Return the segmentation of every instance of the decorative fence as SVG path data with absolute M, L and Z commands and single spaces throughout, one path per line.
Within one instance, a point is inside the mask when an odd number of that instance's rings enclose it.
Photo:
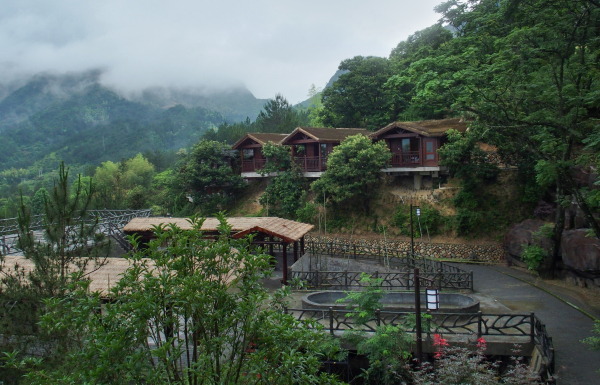
M 306 245 L 306 249 L 313 257 L 326 256 L 367 260 L 375 261 L 382 265 L 387 264 L 400 269 L 400 271 L 375 273 L 375 278 L 381 278 L 383 287 L 387 289 L 404 289 L 409 290 L 414 287 L 414 268 L 418 268 L 421 276 L 434 281 L 439 288 L 448 289 L 468 289 L 473 290 L 473 273 L 449 264 L 415 255 L 400 249 L 378 244 L 373 245 L 336 242 L 319 242 L 310 238 Z M 361 272 L 345 271 L 293 271 L 291 277 L 303 280 L 308 287 L 317 289 L 346 290 L 363 286 L 360 281 Z
M 514 343 L 514 337 L 524 337 L 524 341 L 539 349 L 544 360 L 544 364 L 542 369 L 544 377 L 551 378 L 555 372 L 555 359 L 552 339 L 547 332 L 545 326 L 534 313 L 526 314 L 483 314 L 479 312 L 474 314 L 442 313 L 430 313 L 431 318 L 423 321 L 422 332 L 429 337 L 433 334 L 458 335 L 466 335 L 478 337 L 493 336 L 500 339 L 506 338 L 507 343 Z M 388 325 L 407 327 L 407 317 L 415 313 L 376 311 L 374 317 L 364 324 L 356 324 L 352 311 L 346 310 L 296 309 L 289 309 L 285 308 L 283 312 L 293 315 L 297 321 L 315 321 L 332 335 L 349 330 L 368 332 L 375 332 L 378 326 Z M 415 328 L 407 328 L 407 332 L 416 332 Z M 305 324 L 310 327 L 310 323 Z
M 122 233 L 122 228 L 134 218 L 139 217 L 149 217 L 152 213 L 151 209 L 143 210 L 88 210 L 88 219 L 84 222 L 91 224 L 98 220 L 98 226 L 97 231 L 113 238 L 123 248 L 127 251 L 130 246 Z M 19 252 L 17 245 L 19 227 L 17 218 L 12 218 L 8 219 L 0 220 L 0 254 L 11 254 Z M 43 214 L 32 217 L 30 229 L 35 232 L 43 231 Z
M 297 279 L 304 282 L 305 286 L 312 289 L 339 290 L 346 290 L 359 289 L 365 285 L 361 280 L 362 272 L 342 271 L 311 271 L 307 272 L 297 271 L 292 271 L 291 279 Z M 436 272 L 430 271 L 419 272 L 420 277 L 424 277 L 433 281 L 435 286 L 441 289 L 466 289 L 473 290 L 473 272 L 446 272 L 440 269 Z M 375 272 L 371 277 L 382 279 L 382 288 L 390 290 L 410 290 L 414 288 L 414 272 L 410 271 L 403 271 L 399 272 Z M 422 283 L 421 286 L 427 286 Z

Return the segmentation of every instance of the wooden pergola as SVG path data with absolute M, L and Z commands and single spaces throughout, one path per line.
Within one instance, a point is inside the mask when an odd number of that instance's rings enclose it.
M 288 275 L 288 266 L 287 259 L 289 246 L 293 246 L 293 262 L 297 261 L 300 255 L 304 255 L 304 236 L 315 227 L 312 225 L 276 217 L 229 217 L 226 222 L 232 227 L 232 236 L 237 239 L 250 234 L 254 234 L 253 244 L 261 246 L 268 246 L 270 255 L 274 255 L 273 250 L 273 245 L 281 245 L 283 257 L 283 283 L 287 285 Z M 184 230 L 192 229 L 190 222 L 185 218 L 152 217 L 154 218 L 134 218 L 123 228 L 123 232 L 128 235 L 137 235 L 141 237 L 141 243 L 147 243 L 154 237 L 153 227 L 159 225 L 167 226 L 172 223 Z M 206 218 L 201 228 L 209 236 L 218 234 L 218 227 L 220 223 L 217 218 Z

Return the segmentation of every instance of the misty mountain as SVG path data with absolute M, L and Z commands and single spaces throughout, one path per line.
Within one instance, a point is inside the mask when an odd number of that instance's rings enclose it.
M 105 160 L 118 160 L 132 156 L 139 152 L 158 149 L 162 150 L 177 149 L 187 146 L 198 140 L 205 131 L 225 122 L 225 117 L 219 113 L 201 107 L 189 108 L 179 104 L 169 108 L 162 108 L 126 99 L 96 82 L 62 81 L 55 82 L 53 77 L 37 77 L 4 98 L 0 103 L 0 121 L 2 125 L 2 139 L 0 143 L 0 171 L 11 167 L 26 168 L 37 162 L 52 168 L 58 159 L 73 165 L 92 164 L 96 165 Z
M 80 73 L 56 74 L 44 73 L 16 82 L 0 84 L 0 170 L 11 168 L 29 168 L 35 163 L 55 168 L 55 163 L 63 158 L 70 165 L 98 164 L 107 160 L 120 160 L 148 150 L 176 150 L 190 145 L 199 139 L 205 131 L 225 122 L 232 123 L 250 118 L 254 120 L 267 100 L 256 99 L 244 86 L 227 90 L 156 88 L 148 89 L 136 95 L 126 97 L 100 84 L 101 70 Z
M 25 84 L 13 90 L 15 82 L 0 85 L 0 90 L 5 91 L 0 94 L 0 130 L 5 127 L 18 123 L 28 118 L 32 115 L 43 110 L 56 102 L 68 99 L 72 95 L 81 91 L 92 84 L 99 81 L 100 71 L 88 71 L 81 73 L 71 73 L 59 75 L 46 73 L 38 74 L 29 79 Z
M 132 99 L 150 105 L 164 108 L 179 104 L 189 108 L 201 107 L 207 109 L 216 111 L 220 113 L 224 116 L 228 123 L 232 123 L 242 121 L 248 117 L 254 121 L 268 99 L 257 99 L 247 88 L 239 87 L 223 90 L 196 88 L 181 89 L 157 87 L 147 89 L 139 94 L 131 97 Z

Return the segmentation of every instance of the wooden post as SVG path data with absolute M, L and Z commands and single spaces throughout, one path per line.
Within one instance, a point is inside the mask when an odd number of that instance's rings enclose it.
M 333 312 L 333 308 L 331 307 L 329 307 L 329 313 L 330 329 L 330 333 L 333 337 L 334 333 L 334 323 Z
M 294 262 L 297 262 L 298 258 L 298 241 L 294 241 L 293 246 L 293 258 Z
M 530 343 L 533 345 L 535 342 L 535 319 L 534 314 L 532 311 L 530 314 Z
M 411 258 L 414 258 L 414 247 L 413 228 L 413 207 L 411 203 L 410 208 L 410 222 L 411 240 Z
M 282 241 L 283 261 L 283 285 L 287 285 L 288 272 L 287 255 L 287 244 L 283 241 Z
M 321 148 L 320 144 L 318 144 L 318 149 L 319 157 L 318 162 L 319 160 L 319 171 L 323 171 L 322 163 L 322 159 Z
M 420 295 L 419 272 L 419 268 L 415 268 L 414 271 L 415 300 L 416 329 L 416 357 L 417 365 L 420 366 L 422 358 L 422 327 L 421 318 Z
M 241 169 L 243 173 L 244 171 L 244 156 L 243 151 L 245 150 L 241 149 L 240 151 L 241 155 Z
M 300 245 L 301 255 L 303 256 L 305 253 L 305 240 L 303 235 L 300 240 Z

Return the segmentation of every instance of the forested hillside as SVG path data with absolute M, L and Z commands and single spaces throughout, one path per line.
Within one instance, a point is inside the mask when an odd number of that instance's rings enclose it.
M 600 119 L 600 4 L 586 1 L 563 2 L 482 0 L 478 1 L 448 1 L 437 7 L 443 21 L 410 36 L 391 49 L 389 57 L 356 57 L 343 60 L 330 85 L 322 91 L 312 86 L 309 101 L 294 109 L 281 94 L 266 102 L 254 121 L 230 122 L 220 113 L 178 105 L 165 109 L 156 107 L 169 100 L 190 101 L 191 95 L 163 90 L 151 90 L 136 101 L 127 100 L 91 81 L 87 86 L 54 99 L 32 91 L 28 97 L 24 87 L 8 96 L 0 105 L 4 121 L 19 122 L 3 130 L 2 167 L 3 197 L 15 200 L 19 187 L 32 197 L 44 183 L 25 185 L 21 179 L 45 177 L 37 175 L 36 167 L 51 164 L 54 170 L 62 158 L 73 167 L 88 163 L 91 167 L 77 169 L 92 177 L 103 168 L 110 170 L 113 189 L 130 198 L 119 201 L 114 197 L 97 201 L 104 205 L 155 205 L 161 211 L 184 215 L 196 211 L 211 215 L 214 208 L 226 208 L 236 200 L 236 192 L 215 204 L 210 196 L 219 189 L 211 173 L 202 178 L 204 189 L 191 186 L 187 173 L 199 174 L 197 162 L 215 162 L 214 155 L 223 142 L 231 144 L 248 132 L 288 133 L 297 126 L 363 127 L 373 131 L 391 122 L 460 117 L 470 122 L 466 134 L 451 132 L 439 155 L 461 189 L 448 203 L 454 207 L 443 222 L 458 235 L 475 236 L 500 233 L 517 220 L 542 215 L 554 221 L 552 254 L 556 257 L 568 202 L 576 202 L 593 235 L 600 236 L 597 218 L 600 202 L 596 171 L 599 163 Z M 272 182 L 268 202 L 272 214 L 279 203 L 286 206 L 279 211 L 289 217 L 315 218 L 315 191 L 338 191 L 321 183 L 314 188 L 305 180 L 292 173 Z M 102 160 L 116 161 L 142 153 L 132 164 L 148 164 L 154 176 L 134 192 L 128 170 L 130 159 L 96 168 Z M 358 191 L 348 191 L 345 199 L 324 198 L 331 211 L 327 221 L 336 221 L 335 213 L 355 211 Z M 498 163 L 511 172 L 512 191 L 510 201 L 489 192 L 501 190 L 502 179 Z M 480 143 L 495 149 L 496 162 L 490 162 Z M 6 168 L 36 162 L 40 162 L 27 170 Z M 77 81 L 64 81 L 61 89 L 74 89 Z M 176 149 L 188 147 L 202 138 L 192 149 L 175 153 Z M 283 200 L 290 196 L 296 197 L 292 206 Z M 220 170 L 225 174 L 236 172 L 234 168 Z M 44 88 L 31 83 L 30 90 Z M 12 207 L 6 199 L 2 207 Z M 508 213 L 506 207 L 519 208 Z

